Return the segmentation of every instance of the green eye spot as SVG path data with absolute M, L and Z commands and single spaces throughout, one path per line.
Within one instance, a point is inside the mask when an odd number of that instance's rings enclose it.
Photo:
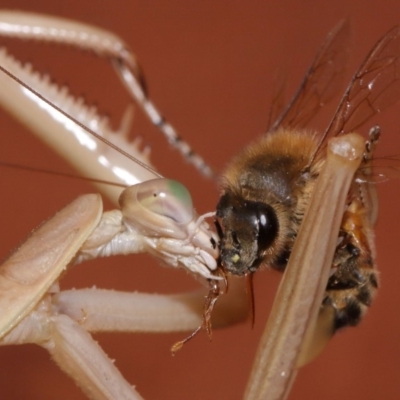
M 174 180 L 167 180 L 170 194 L 180 201 L 180 203 L 186 207 L 190 207 L 191 208 L 193 207 L 191 195 L 185 186 L 179 182 Z
M 191 196 L 188 190 L 180 183 L 174 180 L 164 179 L 156 179 L 141 183 L 138 187 L 136 197 L 141 206 L 154 213 L 171 219 L 176 222 L 184 224 L 190 222 L 193 217 L 193 206 Z

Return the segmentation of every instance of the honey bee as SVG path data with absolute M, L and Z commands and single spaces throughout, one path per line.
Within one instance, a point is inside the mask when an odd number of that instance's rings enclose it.
M 285 269 L 316 181 L 324 162 L 327 141 L 330 137 L 355 131 L 371 117 L 398 100 L 400 88 L 397 84 L 400 52 L 400 26 L 396 26 L 380 39 L 368 55 L 352 79 L 326 131 L 321 135 L 303 129 L 323 105 L 332 98 L 343 77 L 347 60 L 349 24 L 344 20 L 327 36 L 296 94 L 266 134 L 250 145 L 229 163 L 222 177 L 222 195 L 218 203 L 216 226 L 221 238 L 219 246 L 221 262 L 224 269 L 233 275 L 245 275 L 254 273 L 263 265 L 281 271 Z M 377 200 L 372 178 L 373 171 L 372 160 L 373 152 L 380 133 L 379 127 L 373 127 L 370 132 L 361 165 L 356 173 L 348 195 L 330 275 L 320 313 L 332 312 L 331 334 L 342 327 L 357 325 L 371 302 L 378 285 L 373 236 L 373 228 L 377 215 Z

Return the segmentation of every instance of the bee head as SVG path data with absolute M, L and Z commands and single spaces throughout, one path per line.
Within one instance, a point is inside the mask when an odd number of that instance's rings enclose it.
M 261 263 L 265 252 L 271 245 L 277 236 L 279 227 L 277 216 L 273 208 L 269 205 L 259 201 L 249 201 L 240 196 L 229 193 L 225 193 L 221 198 L 217 206 L 216 214 L 219 219 L 216 223 L 217 228 L 221 239 L 219 244 L 221 261 L 224 268 L 229 272 L 236 275 L 242 275 L 247 273 L 256 271 Z

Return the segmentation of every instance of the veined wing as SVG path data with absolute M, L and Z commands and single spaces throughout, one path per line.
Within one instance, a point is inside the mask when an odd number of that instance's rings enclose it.
M 348 44 L 349 36 L 349 21 L 343 20 L 329 33 L 322 45 L 298 90 L 283 112 L 278 118 L 269 130 L 274 131 L 281 127 L 288 128 L 304 128 L 308 123 L 325 104 L 332 99 L 340 88 L 345 74 L 349 53 L 349 48 Z

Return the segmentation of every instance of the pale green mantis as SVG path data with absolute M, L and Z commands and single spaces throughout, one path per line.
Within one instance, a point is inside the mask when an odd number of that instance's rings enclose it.
M 160 191 L 156 189 L 158 181 L 152 180 L 145 188 L 141 186 L 138 192 L 135 189 L 129 192 L 125 192 L 129 200 L 120 200 L 123 202 L 129 201 L 128 209 L 132 203 L 129 198 L 141 199 L 138 202 L 134 201 L 139 207 L 139 209 L 128 211 L 130 215 L 132 211 L 138 216 L 131 220 L 136 226 L 136 228 L 122 228 L 121 221 L 122 214 L 118 212 L 109 214 L 100 224 L 100 235 L 91 236 L 95 241 L 87 248 L 88 252 L 82 252 L 82 259 L 91 258 L 96 254 L 104 252 L 108 253 L 117 247 L 120 247 L 123 253 L 136 252 L 143 252 L 145 246 L 149 252 L 157 256 L 167 257 L 172 265 L 178 266 L 181 262 L 186 263 L 189 269 L 200 267 L 206 275 L 204 277 L 208 280 L 220 280 L 218 276 L 213 277 L 211 270 L 215 270 L 217 265 L 215 260 L 217 256 L 216 245 L 217 238 L 212 235 L 203 221 L 196 222 L 192 217 L 193 210 L 189 193 L 180 184 L 169 181 L 164 188 Z M 94 197 L 82 198 L 83 203 L 78 200 L 78 210 L 85 204 L 83 208 L 87 210 L 92 210 L 93 214 L 83 225 L 88 227 L 89 231 L 83 234 L 83 236 L 79 233 L 75 240 L 72 236 L 71 241 L 63 239 L 61 242 L 57 242 L 57 235 L 54 235 L 56 242 L 48 247 L 50 252 L 54 251 L 63 242 L 68 243 L 65 248 L 68 254 L 65 260 L 56 263 L 52 261 L 49 264 L 40 257 L 48 251 L 38 248 L 38 243 L 45 240 L 40 232 L 38 236 L 38 242 L 35 235 L 31 237 L 32 248 L 37 248 L 40 258 L 38 261 L 37 272 L 28 278 L 23 278 L 20 274 L 14 275 L 14 271 L 16 271 L 17 265 L 21 265 L 20 261 L 12 262 L 14 255 L 9 261 L 10 268 L 4 266 L 4 272 L 3 293 L 9 293 L 10 295 L 3 298 L 11 300 L 11 293 L 20 292 L 25 292 L 25 295 L 21 296 L 17 293 L 8 306 L 4 305 L 10 312 L 3 314 L 4 318 L 2 325 L 3 327 L 2 332 L 5 342 L 26 342 L 36 341 L 35 333 L 24 338 L 20 337 L 16 340 L 12 335 L 13 329 L 19 322 L 19 321 L 30 313 L 32 309 L 53 284 L 72 257 L 75 258 L 76 251 L 86 239 L 96 225 L 99 224 L 99 218 L 101 214 L 101 203 L 98 198 Z M 97 152 L 97 146 L 89 136 L 82 136 L 86 134 L 78 126 L 78 131 L 70 125 L 70 121 L 65 119 L 64 115 L 55 110 L 29 90 L 21 90 L 18 86 L 4 91 L 11 99 L 13 94 L 22 96 L 15 103 L 20 105 L 23 98 L 27 96 L 35 102 L 38 106 L 38 110 L 43 112 L 42 116 L 36 119 L 41 126 L 46 116 L 50 116 L 47 126 L 51 125 L 51 120 L 66 126 L 67 131 L 73 131 L 73 137 L 79 142 L 96 153 L 93 159 L 88 165 L 94 164 L 97 160 L 111 171 L 124 178 L 129 173 L 122 170 L 121 165 L 114 165 L 110 155 L 104 152 L 104 147 Z M 88 383 L 89 381 L 93 382 L 93 376 L 94 370 L 90 368 L 90 365 L 97 365 L 97 362 L 88 359 L 87 367 L 84 367 L 85 361 L 82 365 L 83 358 L 79 357 L 80 361 L 74 361 L 75 367 L 68 360 L 65 364 L 65 357 L 61 356 L 64 360 L 63 364 L 65 369 L 75 375 L 74 369 L 80 371 L 86 370 L 85 374 L 84 382 L 78 383 L 90 397 L 97 398 L 136 398 L 136 393 L 126 384 L 117 384 L 115 388 L 110 391 L 106 388 L 101 388 L 102 384 L 93 385 Z M 3 29 L 12 31 L 14 26 L 22 26 L 26 27 L 31 26 L 32 30 L 36 29 L 36 26 L 40 25 L 53 24 L 54 21 L 30 15 L 26 17 L 25 15 L 10 13 L 12 14 L 3 13 Z M 103 305 L 96 311 L 90 312 L 83 306 L 79 306 L 72 313 L 78 312 L 79 316 L 75 315 L 75 317 L 82 321 L 84 320 L 88 321 L 88 313 L 97 315 L 105 306 Z M 77 31 L 83 32 L 86 27 L 72 25 L 68 22 L 56 21 L 54 25 L 59 26 L 59 22 L 63 27 L 62 32 L 68 31 L 73 33 Z M 108 376 L 105 381 L 113 380 L 112 376 L 118 377 L 118 374 L 112 372 L 109 376 L 109 372 L 105 372 L 103 362 L 100 361 L 101 366 L 96 373 L 98 382 L 102 381 L 100 377 Z M 148 173 L 147 177 L 139 176 L 133 176 L 128 179 L 135 179 L 139 182 L 147 181 L 151 176 L 152 179 L 160 176 L 150 170 L 146 171 L 142 166 L 138 171 Z M 166 211 L 169 216 L 165 221 L 164 228 L 164 232 L 161 231 L 157 232 L 157 228 L 158 224 L 157 219 Z M 146 245 L 145 243 L 141 241 L 137 235 L 139 232 L 146 237 L 153 236 L 154 240 Z M 109 299 L 104 302 L 110 306 L 113 302 L 120 310 L 122 299 Z M 182 310 L 169 311 L 165 310 L 162 314 L 167 313 L 171 313 L 179 318 L 185 319 L 182 314 Z M 158 204 L 154 210 L 156 213 L 148 212 L 148 201 L 152 202 L 156 201 Z M 180 204 L 169 200 L 173 191 L 173 199 L 177 193 L 184 202 Z M 110 36 L 107 34 L 103 38 L 103 33 L 95 31 L 93 34 L 96 38 L 98 34 L 102 35 L 100 44 L 105 43 Z M 88 110 L 89 119 L 84 122 L 88 125 L 92 125 L 96 117 Z M 70 211 L 61 220 L 69 221 L 77 211 Z M 190 249 L 191 242 L 195 242 L 199 244 L 199 251 L 195 250 L 194 254 Z M 78 218 L 76 226 L 70 229 L 71 232 L 78 232 L 82 229 Z M 98 248 L 98 244 L 108 242 L 111 238 L 110 247 L 102 249 Z M 188 220 L 193 220 L 193 230 L 185 232 Z M 117 315 L 117 311 L 109 309 L 109 316 L 105 319 L 113 318 Z M 29 124 L 33 123 L 34 117 L 27 112 L 24 116 L 28 116 Z M 171 327 L 182 325 L 178 322 L 172 322 L 171 318 L 165 319 L 171 322 Z M 49 341 L 46 337 L 40 337 L 37 342 L 42 343 Z M 18 70 L 18 65 L 8 65 L 9 69 Z M 65 152 L 67 148 L 64 139 L 61 152 Z M 108 366 L 106 369 L 110 368 L 116 371 L 111 362 L 107 362 Z M 189 311 L 192 301 L 192 294 L 188 299 Z M 43 326 L 42 331 L 52 330 L 51 326 L 47 327 Z M 19 251 L 15 255 L 19 261 L 22 253 Z M 84 112 L 82 108 L 75 111 L 78 115 Z M 200 241 L 205 245 L 204 251 L 200 249 Z M 138 331 L 146 331 L 148 328 L 141 326 Z M 30 291 L 26 285 L 25 291 L 23 288 L 24 284 L 29 286 L 33 284 Z M 161 326 L 155 327 L 156 331 L 163 330 Z M 60 304 L 56 307 L 60 310 L 65 307 Z M 166 241 L 164 241 L 165 234 L 171 237 Z M 54 138 L 54 126 L 50 128 Z M 171 248 L 175 248 L 175 256 L 171 252 Z M 104 227 L 108 232 L 104 238 Z M 117 48 L 117 52 L 122 55 L 121 49 Z M 3 65 L 7 64 L 6 57 L 3 61 Z M 127 65 L 134 66 L 129 60 Z M 19 70 L 19 74 L 24 74 L 23 70 Z M 52 272 L 57 263 L 56 272 Z M 89 297 L 93 297 L 94 292 L 92 291 Z M 116 330 L 110 326 L 106 329 Z M 69 230 L 67 227 L 66 234 L 69 235 Z M 43 324 L 45 322 L 48 317 L 44 317 Z M 129 243 L 130 250 L 125 246 Z M 148 312 L 144 313 L 146 320 Z M 13 24 L 16 22 L 18 24 L 10 26 L 9 24 Z M 75 349 L 75 353 L 82 353 Z M 47 90 L 42 87 L 42 92 Z M 43 229 L 48 229 L 46 224 Z M 16 286 L 16 281 L 21 282 Z M 87 344 L 82 346 L 87 349 Z M 110 40 L 116 40 L 112 36 Z M 79 377 L 77 383 L 82 379 Z M 99 331 L 99 328 L 92 328 Z M 33 25 L 29 25 L 31 20 Z M 154 303 L 150 308 L 154 308 Z M 60 311 L 55 311 L 57 315 Z M 126 321 L 126 317 L 121 318 Z M 116 324 L 121 327 L 121 323 Z M 82 374 L 78 372 L 78 375 L 82 376 Z M 95 304 L 99 305 L 98 300 Z M 135 79 L 133 74 L 131 78 Z M 58 99 L 53 101 L 57 103 Z M 39 22 L 35 17 L 40 19 Z M 111 227 L 111 231 L 107 230 Z M 52 236 L 50 232 L 49 238 Z M 189 258 L 184 255 L 186 253 Z M 128 308 L 132 308 L 131 304 Z M 70 353 L 70 349 L 66 352 Z M 125 74 L 129 71 L 124 71 Z M 74 150 L 75 155 L 77 150 Z M 59 224 L 56 224 L 52 229 Z M 56 232 L 59 229 L 55 228 Z M 174 241 L 179 240 L 179 243 Z M 194 320 L 190 323 L 191 326 Z M 187 329 L 187 326 L 182 329 Z M 55 347 L 51 344 L 50 347 Z M 124 385 L 127 388 L 123 389 Z M 115 296 L 110 293 L 112 297 Z M 126 330 L 127 327 L 122 329 Z M 155 185 L 151 182 L 155 182 Z M 104 297 L 104 291 L 102 297 Z

